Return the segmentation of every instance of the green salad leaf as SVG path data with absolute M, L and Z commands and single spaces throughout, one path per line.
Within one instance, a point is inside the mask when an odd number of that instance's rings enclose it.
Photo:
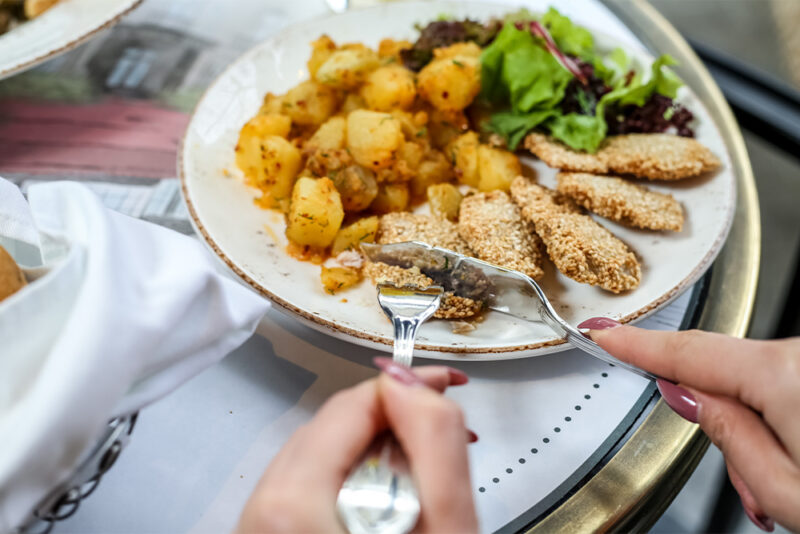
M 542 129 L 574 149 L 595 152 L 608 132 L 605 113 L 609 107 L 643 106 L 657 93 L 674 99 L 682 82 L 668 67 L 677 63 L 670 55 L 663 55 L 653 62 L 649 78 L 645 82 L 641 73 L 633 71 L 631 58 L 620 48 L 601 55 L 594 48 L 594 39 L 589 31 L 572 23 L 570 19 L 551 7 L 539 21 L 548 31 L 559 50 L 548 49 L 540 32 L 535 35 L 528 27 L 535 17 L 525 9 L 507 16 L 504 25 L 492 43 L 483 50 L 481 58 L 482 98 L 496 109 L 486 126 L 489 130 L 504 136 L 510 149 L 514 150 L 528 132 L 535 128 Z M 559 53 L 575 57 L 593 66 L 594 75 L 601 80 L 592 87 L 569 85 L 576 77 L 556 57 Z M 561 109 L 569 86 L 572 105 Z M 611 91 L 602 94 L 603 85 Z

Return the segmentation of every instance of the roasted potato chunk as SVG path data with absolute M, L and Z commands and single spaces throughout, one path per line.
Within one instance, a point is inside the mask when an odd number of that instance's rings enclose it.
M 363 166 L 375 170 L 387 167 L 396 160 L 396 152 L 401 146 L 404 140 L 400 122 L 390 114 L 366 110 L 356 110 L 347 116 L 347 146 L 356 162 Z
M 331 294 L 335 294 L 340 291 L 351 287 L 359 283 L 362 278 L 360 270 L 352 267 L 328 267 L 322 266 L 320 277 L 325 291 Z
M 273 114 L 259 114 L 254 117 L 244 125 L 240 132 L 239 142 L 246 138 L 251 136 L 261 138 L 273 135 L 285 138 L 288 136 L 291 129 L 291 118 L 285 115 Z
M 340 112 L 342 115 L 346 116 L 353 111 L 361 109 L 366 109 L 367 106 L 364 100 L 359 94 L 355 93 L 348 93 L 341 107 Z
M 364 84 L 361 88 L 360 93 L 369 108 L 378 111 L 389 111 L 393 109 L 406 109 L 413 104 L 416 96 L 416 90 L 413 73 L 401 65 L 391 64 L 377 69 L 368 74 Z
M 276 135 L 261 137 L 254 135 L 248 135 L 244 130 L 236 149 L 236 156 L 237 166 L 244 172 L 247 182 L 263 191 L 264 195 L 260 201 L 261 205 L 280 209 L 285 211 L 295 177 L 299 171 L 302 164 L 300 152 L 294 145 L 283 138 Z
M 314 78 L 319 68 L 333 53 L 336 49 L 336 45 L 332 39 L 327 35 L 324 34 L 320 37 L 311 43 L 312 49 L 312 53 L 307 63 L 307 67 L 312 78 Z
M 487 145 L 481 145 L 478 147 L 479 179 L 478 190 L 485 191 L 499 190 L 508 191 L 511 183 L 517 176 L 521 175 L 521 166 L 517 156 L 506 150 L 491 147 Z
M 463 197 L 457 187 L 452 184 L 446 183 L 432 185 L 427 188 L 427 196 L 431 212 L 433 215 L 455 221 L 458 219 L 460 205 Z
M 481 85 L 480 73 L 479 48 L 477 56 L 472 53 L 472 48 L 465 43 L 460 43 L 444 49 L 438 49 L 434 51 L 434 60 L 427 65 L 418 74 L 418 91 L 421 97 L 429 102 L 437 109 L 448 111 L 461 111 L 471 104 L 480 91 Z
M 262 105 L 258 113 L 267 115 L 274 114 L 281 114 L 284 112 L 283 101 L 284 96 L 271 93 L 268 93 L 264 96 Z
M 456 138 L 448 145 L 447 152 L 454 167 L 456 177 L 460 182 L 473 187 L 478 187 L 480 182 L 478 159 L 479 138 L 477 132 L 469 131 Z
M 381 58 L 390 58 L 399 59 L 399 54 L 401 50 L 412 48 L 413 44 L 406 40 L 397 40 L 386 38 L 379 43 L 378 54 Z
M 373 211 L 380 214 L 400 211 L 404 211 L 408 207 L 410 195 L 408 185 L 404 183 L 387 183 L 380 186 L 376 197 L 370 207 Z
M 426 193 L 428 187 L 434 184 L 451 181 L 454 177 L 454 173 L 452 167 L 443 153 L 434 149 L 426 153 L 423 160 L 420 164 L 415 175 L 410 182 L 410 187 L 411 195 L 416 199 L 423 197 Z
M 463 111 L 445 111 L 434 109 L 430 110 L 427 126 L 427 130 L 429 134 L 432 145 L 436 148 L 443 149 L 459 136 L 466 132 L 469 128 L 469 122 Z
M 341 225 L 344 216 L 344 212 L 339 194 L 332 181 L 327 178 L 316 179 L 303 177 L 298 179 L 293 188 L 288 216 L 288 226 L 286 232 L 287 237 L 294 243 L 319 248 L 325 248 L 332 243 Z
M 327 86 L 311 81 L 307 81 L 299 84 L 287 92 L 281 101 L 282 112 L 290 117 L 295 124 L 307 126 L 317 126 L 323 123 L 335 112 L 338 105 L 338 99 L 334 90 Z
M 326 151 L 340 150 L 344 148 L 346 139 L 346 122 L 345 118 L 336 116 L 331 118 L 321 125 L 313 135 L 306 142 L 304 146 L 304 151 L 306 154 L 321 150 Z
M 315 74 L 315 79 L 322 84 L 339 89 L 353 89 L 360 85 L 364 80 L 367 74 L 379 66 L 380 62 L 376 52 L 361 44 L 347 44 L 335 51 L 320 65 Z
M 374 243 L 379 224 L 379 219 L 376 215 L 370 217 L 362 218 L 346 227 L 341 228 L 335 238 L 331 250 L 331 255 L 336 256 L 342 252 L 349 249 L 358 249 L 360 243 Z
M 368 208 L 378 193 L 378 185 L 374 173 L 370 170 L 358 165 L 350 165 L 342 170 L 329 173 L 329 176 L 333 181 L 341 197 L 343 208 L 348 212 L 358 212 Z

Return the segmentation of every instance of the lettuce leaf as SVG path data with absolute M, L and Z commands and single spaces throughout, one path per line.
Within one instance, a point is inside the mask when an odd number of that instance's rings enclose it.
M 527 133 L 548 119 L 556 117 L 559 113 L 555 108 L 549 110 L 543 110 L 520 114 L 508 111 L 494 113 L 486 125 L 487 129 L 502 136 L 507 140 L 508 148 L 513 151 L 518 147 L 520 143 Z
M 641 83 L 641 76 L 637 75 L 626 85 L 622 85 L 603 96 L 597 108 L 602 108 L 613 102 L 620 106 L 633 105 L 642 107 L 656 92 L 670 98 L 675 98 L 683 82 L 667 67 L 678 63 L 669 54 L 664 54 L 654 61 L 651 67 L 651 77 L 646 83 Z
M 586 29 L 576 25 L 567 17 L 551 6 L 547 12 L 543 15 L 540 22 L 546 26 L 559 48 L 564 54 L 571 55 L 586 59 L 593 57 L 594 45 L 593 35 Z
M 606 135 L 607 126 L 603 116 L 570 113 L 565 115 L 559 115 L 550 120 L 546 124 L 554 138 L 558 139 L 574 149 L 590 152 L 595 152 Z
M 511 24 L 506 24 L 497 37 L 483 52 L 481 57 L 482 73 L 482 97 L 495 104 L 510 104 L 512 110 L 518 114 L 535 110 L 554 108 L 563 98 L 566 87 L 573 76 L 549 52 L 539 45 L 529 32 L 517 29 Z

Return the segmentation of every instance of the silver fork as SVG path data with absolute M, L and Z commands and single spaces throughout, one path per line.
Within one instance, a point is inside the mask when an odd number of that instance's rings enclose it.
M 362 243 L 361 247 L 369 260 L 407 268 L 416 267 L 436 283 L 460 296 L 468 297 L 487 304 L 489 309 L 534 323 L 543 323 L 573 346 L 601 360 L 652 380 L 659 379 L 655 375 L 615 358 L 568 323 L 557 313 L 541 288 L 533 279 L 519 272 L 506 269 L 448 250 L 417 242 L 400 243 L 379 245 Z
M 411 477 L 407 459 L 400 445 L 390 433 L 384 433 L 375 440 L 345 481 L 338 495 L 337 508 L 344 524 L 351 534 L 404 534 L 412 530 L 418 519 L 420 511 L 419 497 Z M 409 286 L 398 287 L 388 284 L 378 284 L 378 303 L 394 325 L 394 340 L 393 361 L 410 368 L 412 362 L 416 333 L 421 324 L 433 315 L 439 307 L 444 290 L 439 286 L 433 286 L 423 289 Z

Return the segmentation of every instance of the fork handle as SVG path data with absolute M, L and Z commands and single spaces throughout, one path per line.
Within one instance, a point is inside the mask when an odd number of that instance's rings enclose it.
M 419 318 L 407 317 L 396 315 L 392 320 L 395 334 L 394 336 L 393 361 L 409 368 L 412 362 L 416 335 L 418 329 L 423 321 Z

